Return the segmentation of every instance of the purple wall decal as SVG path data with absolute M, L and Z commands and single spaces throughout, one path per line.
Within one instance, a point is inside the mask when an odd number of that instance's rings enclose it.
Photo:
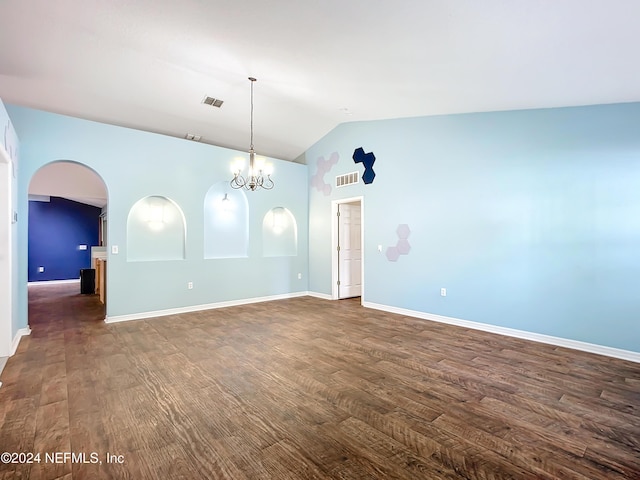
M 396 245 L 391 247 L 388 247 L 386 251 L 386 256 L 388 261 L 395 262 L 398 260 L 400 255 L 408 255 L 410 251 L 411 247 L 408 241 L 408 238 L 411 232 L 409 226 L 406 224 L 401 224 L 397 226 L 396 232 L 398 237 L 398 241 Z
M 325 196 L 329 196 L 332 190 L 331 185 L 326 183 L 323 176 L 328 173 L 334 165 L 338 163 L 339 157 L 338 152 L 333 152 L 330 156 L 328 160 L 323 157 L 319 157 L 317 160 L 317 171 L 311 178 L 311 186 L 316 188 L 319 192 L 323 192 Z

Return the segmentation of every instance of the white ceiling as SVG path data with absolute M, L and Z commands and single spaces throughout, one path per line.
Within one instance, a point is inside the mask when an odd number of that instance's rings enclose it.
M 1 0 L 0 5 L 0 97 L 6 102 L 175 136 L 202 135 L 203 142 L 245 150 L 249 143 L 249 76 L 255 76 L 255 144 L 257 153 L 293 161 L 340 122 L 453 113 L 639 101 L 640 97 L 640 62 L 636 61 L 640 44 L 640 1 L 634 0 L 329 0 L 318 1 L 284 0 L 135 0 Z M 206 94 L 224 100 L 221 110 L 200 103 Z

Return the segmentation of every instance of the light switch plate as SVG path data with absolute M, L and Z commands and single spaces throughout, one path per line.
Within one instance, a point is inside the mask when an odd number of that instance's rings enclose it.
M 118 245 L 113 245 L 111 249 L 111 253 L 115 255 L 116 255 L 120 252 L 119 251 Z

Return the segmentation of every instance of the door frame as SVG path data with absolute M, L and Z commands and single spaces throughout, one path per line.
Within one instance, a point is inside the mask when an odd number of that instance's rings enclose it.
M 339 278 L 339 261 L 337 248 L 339 243 L 338 230 L 338 220 L 337 216 L 338 210 L 338 205 L 358 202 L 360 203 L 361 219 L 361 298 L 361 304 L 364 300 L 365 288 L 364 264 L 365 266 L 364 239 L 364 227 L 365 223 L 364 214 L 364 196 L 351 197 L 339 199 L 331 201 L 331 250 L 332 252 L 331 257 L 332 285 L 331 289 L 332 293 L 331 297 L 333 301 L 339 299 L 339 291 L 337 282 Z
M 12 201 L 13 197 L 12 182 L 12 161 L 2 145 L 0 145 L 0 182 L 1 187 L 0 214 L 0 222 L 6 229 L 2 243 L 5 246 L 0 254 L 0 300 L 0 357 L 8 357 L 12 355 L 12 346 L 13 296 L 13 271 L 14 267 L 12 255 L 13 251 L 12 237 L 13 227 L 13 206 Z

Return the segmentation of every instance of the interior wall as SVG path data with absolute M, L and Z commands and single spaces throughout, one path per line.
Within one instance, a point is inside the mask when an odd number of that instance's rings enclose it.
M 6 107 L 22 142 L 22 166 L 19 178 L 19 213 L 27 217 L 27 192 L 30 179 L 39 167 L 56 160 L 71 160 L 88 166 L 102 177 L 109 192 L 108 253 L 107 316 L 114 317 L 251 298 L 307 291 L 307 244 L 308 218 L 306 166 L 273 159 L 276 186 L 272 191 L 248 192 L 250 238 L 247 258 L 204 259 L 203 205 L 206 191 L 217 182 L 230 180 L 230 162 L 241 152 L 156 134 L 103 124 L 11 105 Z M 184 213 L 187 233 L 184 260 L 127 262 L 127 216 L 132 206 L 139 200 L 149 196 L 161 196 L 172 199 Z M 296 257 L 263 258 L 261 236 L 262 220 L 267 211 L 276 206 L 284 206 L 293 213 L 304 231 L 303 246 Z M 26 267 L 20 269 L 20 308 L 21 322 L 26 325 L 27 300 L 26 293 L 27 274 Z M 28 235 L 26 224 L 20 227 L 20 265 L 26 265 L 27 257 L 26 239 Z M 187 289 L 190 281 L 194 289 Z
M 80 269 L 91 268 L 91 246 L 98 246 L 99 219 L 101 208 L 57 197 L 50 197 L 50 201 L 29 201 L 28 266 L 28 282 L 55 280 L 78 279 L 80 275 Z M 44 268 L 43 272 L 38 271 L 40 267 Z M 82 250 L 81 245 L 87 247 Z
M 14 214 L 17 210 L 17 173 L 19 162 L 19 142 L 15 130 L 2 101 L 0 101 L 0 162 L 0 356 L 8 356 L 11 352 L 12 343 L 20 327 L 18 316 L 17 259 L 17 219 Z
M 0 149 L 0 357 L 5 357 L 10 355 L 12 338 L 11 305 L 12 280 L 11 275 L 11 166 L 8 156 L 3 148 Z
M 640 269 L 640 137 L 636 132 L 640 121 L 640 103 L 583 107 L 454 115 L 341 124 L 304 154 L 309 168 L 309 232 L 310 291 L 331 294 L 331 200 L 362 195 L 365 200 L 365 302 L 418 311 L 640 352 L 640 329 L 636 328 L 640 301 L 636 285 Z M 362 176 L 365 167 L 351 158 L 358 147 L 375 156 L 373 181 L 336 189 L 334 176 L 358 170 Z M 401 244 L 403 253 L 389 256 L 387 252 Z M 447 288 L 447 296 L 441 296 L 441 288 Z

